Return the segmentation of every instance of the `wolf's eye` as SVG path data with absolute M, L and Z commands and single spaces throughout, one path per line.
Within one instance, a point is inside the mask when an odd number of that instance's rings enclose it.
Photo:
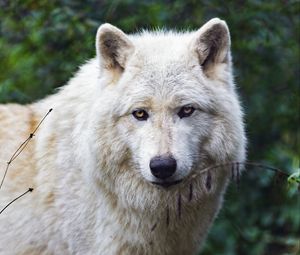
M 145 110 L 141 109 L 138 109 L 134 111 L 133 110 L 132 114 L 136 119 L 140 121 L 144 121 L 148 119 L 149 115 L 148 114 Z
M 195 110 L 195 108 L 191 106 L 187 105 L 189 106 L 183 106 L 178 113 L 178 116 L 181 118 L 183 118 L 191 116 Z

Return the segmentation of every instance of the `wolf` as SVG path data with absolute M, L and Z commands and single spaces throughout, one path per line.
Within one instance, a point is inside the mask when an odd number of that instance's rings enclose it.
M 69 254 L 86 255 L 144 254 L 149 255 L 182 255 L 197 254 L 202 246 L 209 230 L 222 204 L 223 196 L 231 176 L 229 162 L 241 162 L 245 160 L 246 141 L 243 120 L 243 114 L 234 82 L 230 46 L 230 35 L 226 22 L 215 17 L 193 32 L 180 32 L 163 30 L 142 32 L 128 35 L 113 25 L 104 24 L 99 27 L 96 37 L 96 57 L 84 64 L 71 80 L 56 93 L 29 105 L 8 104 L 0 106 L 0 149 L 1 169 L 5 169 L 6 162 L 18 146 L 36 127 L 49 108 L 54 109 L 42 124 L 31 141 L 10 167 L 0 192 L 1 207 L 30 187 L 35 188 L 33 192 L 21 198 L 5 210 L 0 216 L 0 254 L 11 255 Z

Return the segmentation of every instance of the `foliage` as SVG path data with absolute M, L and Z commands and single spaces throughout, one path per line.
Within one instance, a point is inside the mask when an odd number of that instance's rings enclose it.
M 226 20 L 231 31 L 236 81 L 245 109 L 245 119 L 249 141 L 248 150 L 248 157 L 253 160 L 276 166 L 291 174 L 299 168 L 300 147 L 299 142 L 299 41 L 299 1 L 261 1 L 257 0 L 239 1 L 201 0 L 150 1 L 144 0 L 139 1 L 127 0 L 97 1 L 91 0 L 81 1 L 59 0 L 48 1 L 20 0 L 10 1 L 0 0 L 1 33 L 0 40 L 0 103 L 13 102 L 28 103 L 54 92 L 55 88 L 64 84 L 85 60 L 94 56 L 94 38 L 97 27 L 104 22 L 109 22 L 128 32 L 135 32 L 141 29 L 164 27 L 178 29 L 196 29 L 208 19 L 217 16 Z M 299 240 L 300 234 L 299 192 L 295 189 L 288 189 L 286 180 L 274 184 L 274 173 L 257 169 L 249 169 L 238 188 L 233 185 L 229 189 L 224 206 L 208 238 L 203 254 L 245 254 L 249 255 L 266 254 L 296 254 L 300 246 Z

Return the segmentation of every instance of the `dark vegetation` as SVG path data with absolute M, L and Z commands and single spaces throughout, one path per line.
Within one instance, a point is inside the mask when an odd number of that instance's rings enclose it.
M 143 28 L 150 29 L 161 27 L 180 29 L 196 29 L 206 21 L 216 16 L 226 20 L 231 30 L 233 54 L 237 87 L 245 110 L 245 121 L 247 125 L 247 135 L 249 139 L 248 156 L 250 160 L 275 166 L 290 174 L 299 172 L 300 149 L 299 134 L 300 89 L 299 82 L 299 16 L 300 6 L 299 1 L 260 1 L 256 0 L 244 1 L 196 1 L 192 0 L 158 1 L 138 1 L 126 0 L 98 1 L 90 0 L 82 1 L 60 0 L 47 1 L 21 0 L 10 1 L 0 0 L 0 103 L 13 102 L 28 103 L 55 92 L 55 88 L 65 84 L 83 62 L 95 55 L 94 39 L 97 28 L 102 22 L 109 22 L 128 32 L 135 32 Z M 254 167 L 248 167 L 248 172 L 243 175 L 239 187 L 233 185 L 229 188 L 224 206 L 207 240 L 203 254 L 210 255 L 257 255 L 264 254 L 269 255 L 300 254 L 300 195 L 294 182 L 287 183 L 286 178 L 275 178 L 274 172 Z

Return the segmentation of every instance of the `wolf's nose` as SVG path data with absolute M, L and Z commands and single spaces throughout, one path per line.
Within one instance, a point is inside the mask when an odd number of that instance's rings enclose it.
M 151 173 L 156 177 L 160 179 L 167 179 L 167 178 L 172 176 L 175 173 L 177 165 L 176 161 L 173 157 L 169 156 L 156 156 L 150 160 L 150 165 Z

